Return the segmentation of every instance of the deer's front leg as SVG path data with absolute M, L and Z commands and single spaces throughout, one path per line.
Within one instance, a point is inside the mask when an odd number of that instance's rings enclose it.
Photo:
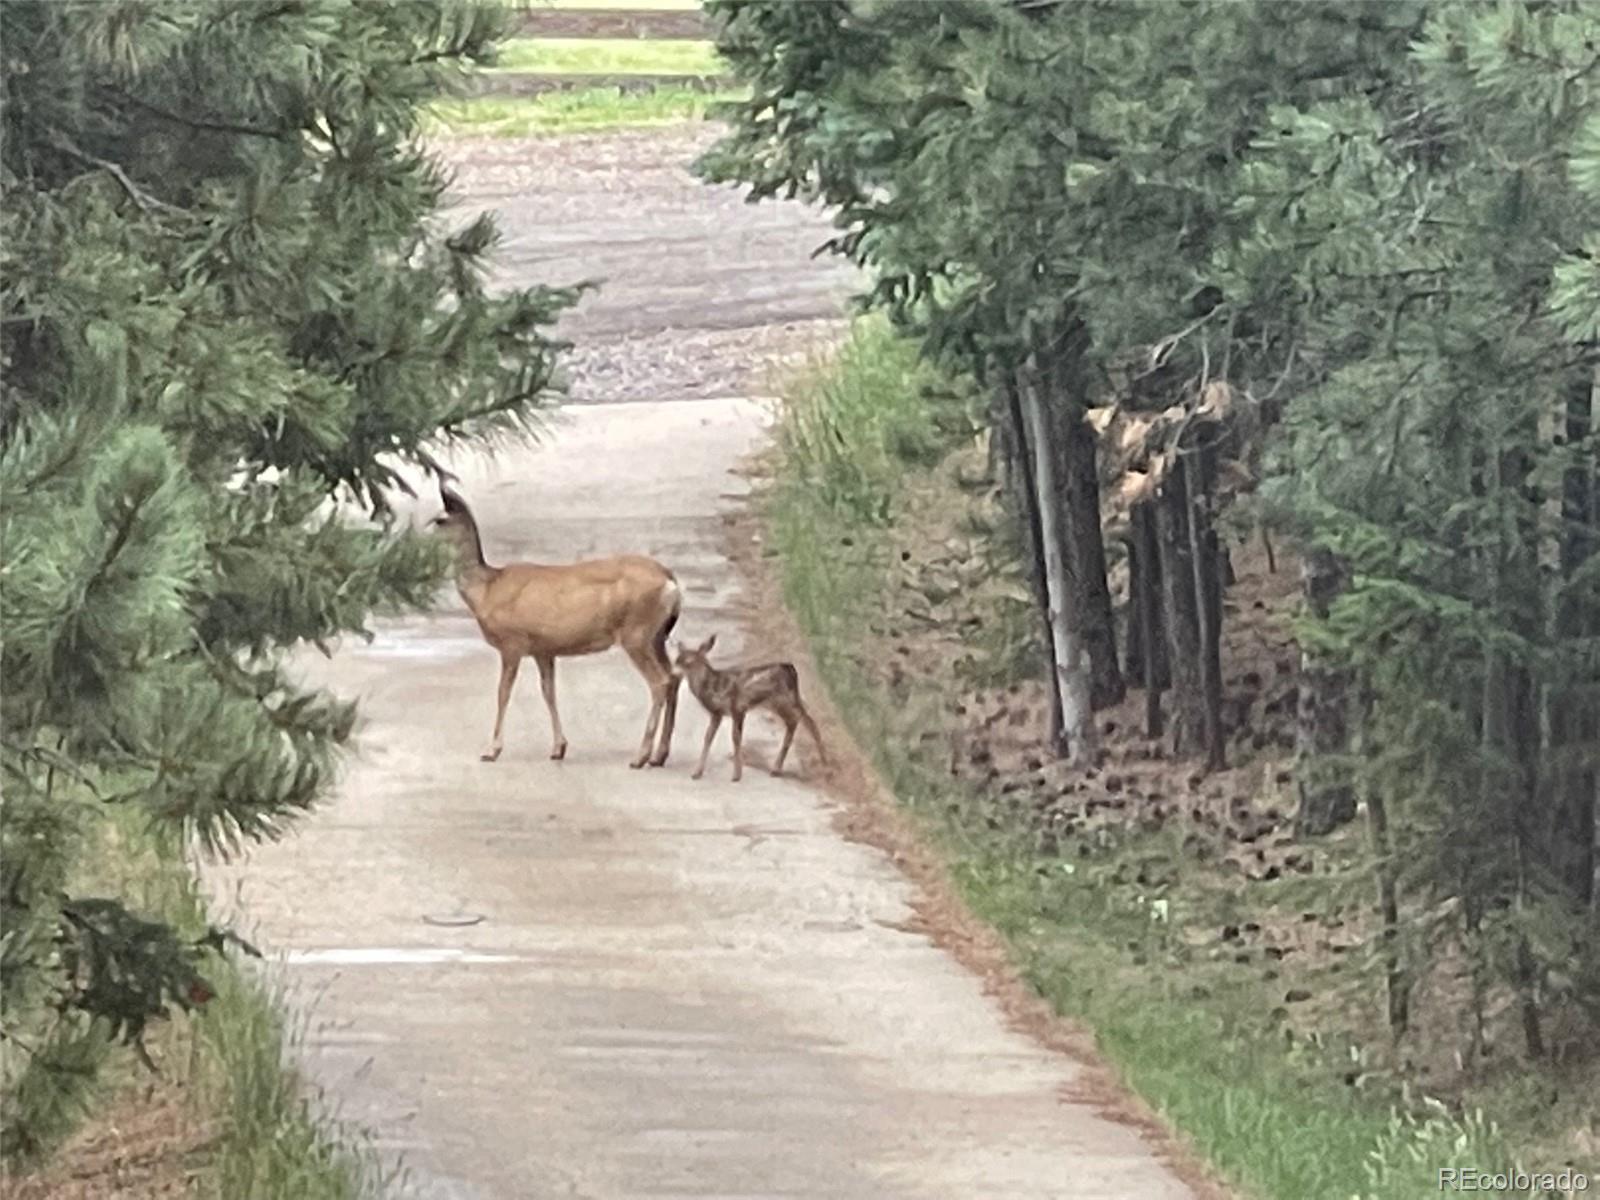
M 499 757 L 503 747 L 502 731 L 506 710 L 520 666 L 521 658 L 519 654 L 501 651 L 501 668 L 497 700 L 497 713 L 490 745 L 480 756 L 482 761 L 493 762 Z
M 722 718 L 720 714 L 711 714 L 709 720 L 698 765 L 690 778 L 698 780 L 703 777 L 710 749 L 718 732 Z

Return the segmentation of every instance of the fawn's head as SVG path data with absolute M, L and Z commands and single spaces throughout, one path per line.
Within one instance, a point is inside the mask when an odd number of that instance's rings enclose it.
M 680 672 L 686 673 L 709 668 L 708 657 L 716 641 L 716 635 L 713 634 L 697 647 L 692 647 L 683 643 L 678 643 L 675 665 Z

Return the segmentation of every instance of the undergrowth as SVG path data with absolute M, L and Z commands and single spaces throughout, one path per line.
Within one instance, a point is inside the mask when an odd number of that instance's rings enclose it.
M 1501 1130 L 1469 1104 L 1447 1109 L 1368 1069 L 1361 1045 L 1336 1033 L 1297 1037 L 1273 1012 L 1280 997 L 1255 972 L 1232 971 L 1196 952 L 1184 931 L 1224 911 L 1201 867 L 1178 866 L 1170 881 L 1147 889 L 1128 884 L 1130 864 L 1180 862 L 1182 852 L 1167 832 L 1065 844 L 1049 855 L 988 796 L 952 777 L 927 726 L 929 708 L 896 695 L 871 666 L 886 656 L 876 629 L 899 618 L 889 580 L 899 562 L 895 534 L 915 521 L 917 506 L 963 503 L 959 486 L 932 487 L 936 463 L 970 438 L 974 408 L 967 392 L 918 363 L 914 349 L 875 323 L 861 323 L 836 359 L 813 363 L 788 383 L 779 431 L 780 463 L 764 507 L 786 601 L 800 623 L 839 710 L 895 795 L 938 848 L 967 903 L 1002 934 L 1025 977 L 1058 1011 L 1087 1023 L 1120 1076 L 1243 1193 L 1280 1200 L 1401 1200 L 1438 1192 L 1440 1168 L 1513 1169 L 1523 1136 Z M 987 637 L 1020 663 L 1011 642 L 1028 637 L 1022 616 L 996 613 L 1003 637 L 984 627 L 964 636 L 981 662 Z M 1315 896 L 1294 894 L 1286 882 L 1284 899 L 1315 904 Z M 1526 1189 L 1479 1194 L 1543 1195 Z
M 151 1135 L 160 1145 L 142 1146 L 133 1135 L 123 1151 L 134 1158 L 180 1145 L 186 1194 L 225 1200 L 344 1200 L 386 1194 L 376 1157 L 352 1131 L 343 1129 L 306 1094 L 290 1059 L 295 1037 L 283 999 L 232 953 L 208 960 L 203 970 L 216 993 L 190 1014 L 147 1031 L 148 1065 L 131 1048 L 112 1043 L 104 1027 L 62 1022 L 49 1042 L 60 1047 L 59 1062 L 25 1073 L 7 1106 L 6 1121 L 42 1154 L 6 1180 L 25 1196 L 52 1194 L 62 1173 L 94 1187 L 103 1181 L 121 1196 L 120 1169 L 114 1162 L 95 1166 L 116 1175 L 117 1181 L 79 1170 L 66 1143 L 74 1133 L 97 1134 L 97 1124 L 117 1124 L 119 1113 L 146 1107 L 159 1095 L 172 1104 L 171 1122 Z M 84 860 L 83 890 L 126 896 L 134 910 L 165 919 L 184 937 L 199 936 L 207 927 L 206 905 L 179 847 L 130 811 L 123 811 Z M 79 1072 L 87 1086 L 65 1086 L 50 1074 L 59 1068 Z

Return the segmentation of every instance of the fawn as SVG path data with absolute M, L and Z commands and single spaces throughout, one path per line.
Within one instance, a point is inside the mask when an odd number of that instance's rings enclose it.
M 742 779 L 742 734 L 745 715 L 755 708 L 768 708 L 785 723 L 785 736 L 771 771 L 774 776 L 781 774 L 783 764 L 794 738 L 797 725 L 803 722 L 824 764 L 828 761 L 815 723 L 803 705 L 799 694 L 797 669 L 789 662 L 778 662 L 720 671 L 711 665 L 708 658 L 717 638 L 713 635 L 695 649 L 679 644 L 675 665 L 680 675 L 687 680 L 690 690 L 711 716 L 698 765 L 691 778 L 702 778 L 710 749 L 724 716 L 731 718 L 734 755 L 733 781 Z

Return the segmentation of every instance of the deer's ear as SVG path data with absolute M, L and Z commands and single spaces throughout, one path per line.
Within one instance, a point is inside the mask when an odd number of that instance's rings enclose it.
M 710 653 L 715 644 L 717 635 L 713 634 L 699 647 L 698 653 L 702 655 L 706 655 Z
M 445 511 L 452 514 L 464 514 L 467 510 L 466 503 L 458 494 L 444 484 L 441 479 L 440 484 L 440 495 Z

